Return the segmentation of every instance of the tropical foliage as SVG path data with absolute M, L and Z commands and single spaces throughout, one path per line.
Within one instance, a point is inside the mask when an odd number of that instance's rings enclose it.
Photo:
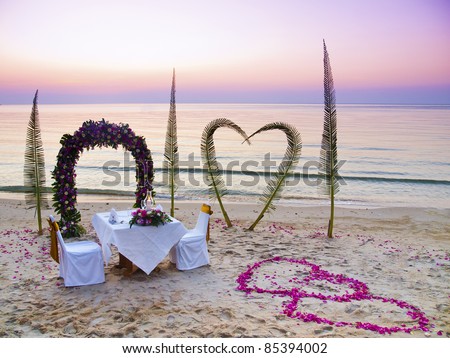
M 224 127 L 232 129 L 238 133 L 250 144 L 246 134 L 240 127 L 230 120 L 224 118 L 220 118 L 210 122 L 204 129 L 201 140 L 201 151 L 202 159 L 207 170 L 207 182 L 209 186 L 209 194 L 211 199 L 217 198 L 221 210 L 228 227 L 232 226 L 231 222 L 222 202 L 221 197 L 227 194 L 227 190 L 222 176 L 221 169 L 217 161 L 214 141 L 213 136 L 216 130 Z
M 27 190 L 25 196 L 26 204 L 36 208 L 36 211 L 38 223 L 38 234 L 43 235 L 42 225 L 41 208 L 48 206 L 47 198 L 43 190 L 46 181 L 45 172 L 44 150 L 40 130 L 38 106 L 37 102 L 38 98 L 38 90 L 36 90 L 29 122 L 28 124 L 27 131 L 25 154 L 24 161 L 24 184 Z
M 177 187 L 177 182 L 179 171 L 179 156 L 177 140 L 177 124 L 176 115 L 175 92 L 175 70 L 173 70 L 173 74 L 169 116 L 167 126 L 164 157 L 165 159 L 163 164 L 165 172 L 168 174 L 168 182 L 170 190 L 171 200 L 170 216 L 174 217 L 174 198 Z
M 339 192 L 338 169 L 337 146 L 337 116 L 335 98 L 335 93 L 333 79 L 329 57 L 326 46 L 325 41 L 323 42 L 324 58 L 324 123 L 320 156 L 319 174 L 322 178 L 321 190 L 326 195 L 330 197 L 330 216 L 328 228 L 328 238 L 333 237 L 334 209 L 334 197 Z
M 265 125 L 247 138 L 249 139 L 258 134 L 266 131 L 277 130 L 283 131 L 286 135 L 288 144 L 286 150 L 283 160 L 278 167 L 277 171 L 269 181 L 262 195 L 259 200 L 264 204 L 263 208 L 256 220 L 249 228 L 249 230 L 253 230 L 258 223 L 263 217 L 266 212 L 270 213 L 272 211 L 276 209 L 272 201 L 280 197 L 286 178 L 293 170 L 299 161 L 302 143 L 300 134 L 295 127 L 289 124 L 281 122 L 276 122 Z
M 135 207 L 139 207 L 142 199 L 146 199 L 148 192 L 152 193 L 153 169 L 153 163 L 151 155 L 144 138 L 135 134 L 128 124 L 119 124 L 109 123 L 103 119 L 99 121 L 86 121 L 73 135 L 65 134 L 60 141 L 62 146 L 57 156 L 57 163 L 52 173 L 54 196 L 54 207 L 57 213 L 62 215 L 59 224 L 62 235 L 66 237 L 79 236 L 84 230 L 79 223 L 81 219 L 81 213 L 75 208 L 77 195 L 75 167 L 82 152 L 97 147 L 111 147 L 115 149 L 122 145 L 123 149 L 131 152 L 136 162 L 136 177 L 137 187 L 135 193 L 136 200 Z

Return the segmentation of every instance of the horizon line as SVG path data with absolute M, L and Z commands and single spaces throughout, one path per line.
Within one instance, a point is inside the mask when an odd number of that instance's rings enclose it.
M 215 102 L 179 101 L 175 104 L 199 104 L 216 105 L 220 104 L 235 105 L 323 105 L 323 102 L 296 103 L 286 102 Z M 450 102 L 446 103 L 404 102 L 340 102 L 342 103 L 336 102 L 337 105 L 374 105 L 397 106 L 449 106 Z M 37 103 L 40 105 L 101 105 L 124 104 L 131 104 L 129 105 L 137 104 L 141 105 L 152 104 L 171 104 L 168 102 L 130 102 L 125 101 L 121 102 L 51 102 Z M 0 106 L 5 105 L 31 105 L 32 102 L 17 102 L 13 103 L 0 103 Z

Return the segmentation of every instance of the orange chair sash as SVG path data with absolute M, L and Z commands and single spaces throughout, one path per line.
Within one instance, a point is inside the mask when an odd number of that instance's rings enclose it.
M 56 222 L 52 222 L 49 218 L 48 221 L 50 228 L 51 243 L 50 250 L 50 254 L 53 259 L 58 263 L 59 263 L 58 245 L 57 240 L 57 232 L 59 228 L 58 224 Z
M 212 209 L 211 211 L 211 206 L 206 204 L 203 204 L 201 208 L 201 212 L 203 212 L 209 215 L 212 215 L 213 213 Z M 210 232 L 209 219 L 208 221 L 208 226 L 206 238 L 206 241 L 209 242 L 210 238 Z

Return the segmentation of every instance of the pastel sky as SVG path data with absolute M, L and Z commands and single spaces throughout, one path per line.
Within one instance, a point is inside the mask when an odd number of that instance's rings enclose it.
M 446 104 L 450 104 L 450 0 L 156 0 L 59 0 L 0 0 L 0 104 L 31 103 L 35 90 L 39 89 L 41 103 L 132 103 L 169 102 L 172 68 L 177 73 L 177 102 L 323 103 L 323 39 L 325 39 L 330 57 L 338 103 Z

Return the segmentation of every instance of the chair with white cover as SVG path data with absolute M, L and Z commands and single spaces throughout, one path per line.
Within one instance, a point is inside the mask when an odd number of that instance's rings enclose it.
M 104 265 L 103 257 L 101 249 L 97 243 L 90 241 L 82 241 L 65 243 L 54 217 L 51 214 L 48 221 L 50 226 L 52 242 L 51 255 L 59 264 L 59 271 L 60 275 L 64 280 L 64 286 L 69 287 L 76 286 L 91 285 L 105 282 Z
M 203 204 L 195 228 L 187 232 L 181 239 L 176 246 L 173 247 L 170 253 L 170 258 L 173 263 L 175 263 L 178 270 L 188 270 L 200 267 L 210 263 L 207 245 L 207 240 L 209 240 L 209 220 L 212 213 L 210 205 Z

